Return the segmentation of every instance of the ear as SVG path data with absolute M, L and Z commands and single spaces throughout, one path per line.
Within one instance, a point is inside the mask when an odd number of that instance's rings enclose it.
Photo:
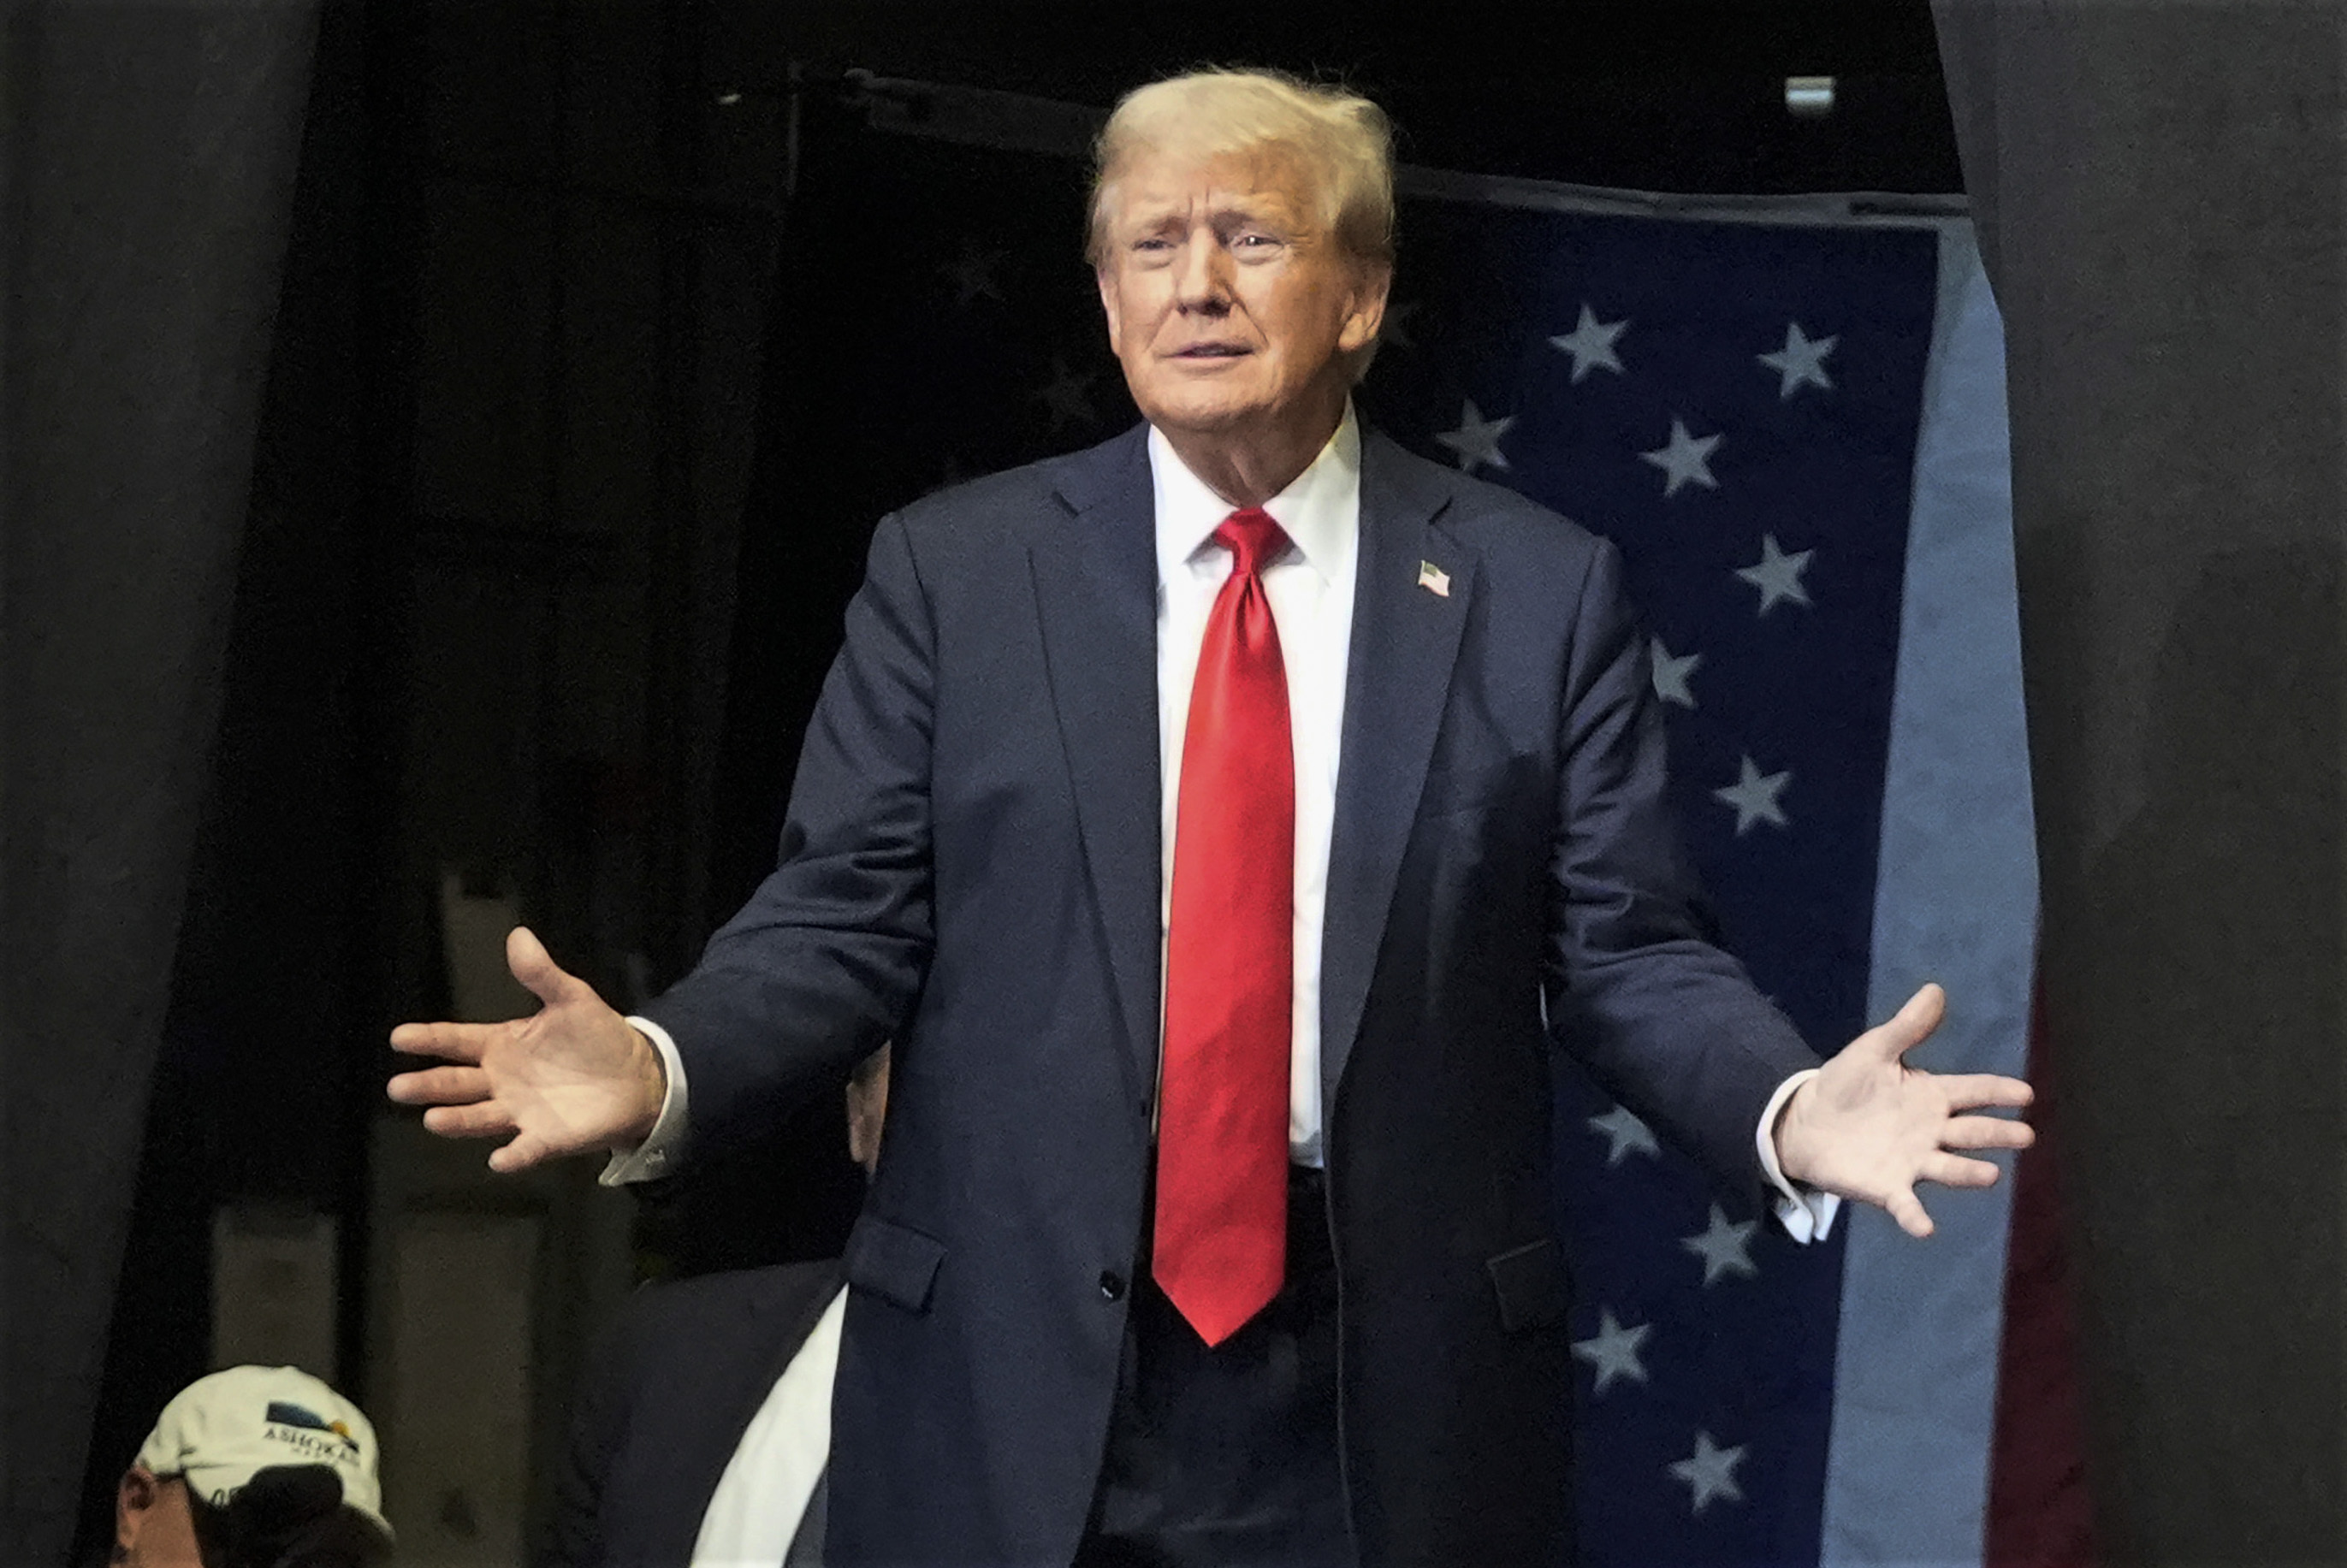
M 1339 352 L 1353 353 L 1375 341 L 1382 323 L 1392 280 L 1392 268 L 1389 262 L 1363 264 L 1358 271 L 1337 343 Z
M 1105 317 L 1112 354 L 1121 358 L 1121 317 L 1117 281 L 1111 267 L 1105 264 L 1095 267 L 1095 282 Z
M 116 1505 L 116 1547 L 126 1549 L 136 1545 L 139 1533 L 159 1499 L 159 1484 L 155 1476 L 142 1466 L 135 1464 L 123 1473 L 118 1485 Z

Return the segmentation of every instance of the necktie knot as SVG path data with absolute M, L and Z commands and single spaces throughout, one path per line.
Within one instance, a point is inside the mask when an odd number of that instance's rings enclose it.
M 1234 573 L 1241 576 L 1256 575 L 1284 550 L 1289 540 L 1276 520 L 1262 509 L 1251 507 L 1235 511 L 1219 525 L 1211 538 L 1231 551 L 1235 558 Z

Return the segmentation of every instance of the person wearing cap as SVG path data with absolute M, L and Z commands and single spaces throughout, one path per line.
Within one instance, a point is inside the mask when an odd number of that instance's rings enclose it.
M 112 1563 L 127 1568 L 360 1568 L 389 1560 L 395 1538 L 382 1512 L 377 1436 L 364 1413 L 318 1378 L 291 1367 L 240 1366 L 199 1378 L 169 1401 L 118 1486 Z

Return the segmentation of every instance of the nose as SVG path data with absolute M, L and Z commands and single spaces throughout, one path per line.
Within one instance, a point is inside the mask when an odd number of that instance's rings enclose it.
M 1176 301 L 1183 311 L 1218 315 L 1228 309 L 1232 299 L 1228 275 L 1229 257 L 1217 237 L 1193 236 L 1184 246 L 1176 271 Z

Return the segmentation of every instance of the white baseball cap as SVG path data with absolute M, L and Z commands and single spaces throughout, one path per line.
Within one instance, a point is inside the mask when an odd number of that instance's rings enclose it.
M 168 1403 L 137 1457 L 137 1463 L 159 1478 L 179 1477 L 195 1495 L 213 1506 L 223 1506 L 262 1469 L 317 1464 L 330 1468 L 343 1484 L 343 1502 L 391 1545 L 394 1533 L 382 1513 L 376 1434 L 364 1414 L 320 1379 L 292 1367 L 240 1366 L 197 1379 Z

